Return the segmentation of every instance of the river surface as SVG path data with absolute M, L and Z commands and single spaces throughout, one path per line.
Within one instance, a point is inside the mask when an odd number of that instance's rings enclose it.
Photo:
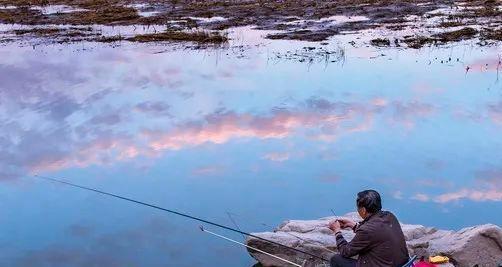
M 340 215 L 354 210 L 357 192 L 371 187 L 382 193 L 384 208 L 393 211 L 403 222 L 452 229 L 487 223 L 502 224 L 502 83 L 499 77 L 501 46 L 480 47 L 471 43 L 460 43 L 441 48 L 406 49 L 353 46 L 347 43 L 353 36 L 335 37 L 327 44 L 262 39 L 262 32 L 243 28 L 233 30 L 230 47 L 213 49 L 184 49 L 179 46 L 123 43 L 119 46 L 88 43 L 31 45 L 27 43 L 8 43 L 0 45 L 0 265 L 17 267 L 120 266 L 252 266 L 254 262 L 243 248 L 200 232 L 199 223 L 138 205 L 34 178 L 36 174 L 62 179 L 187 213 L 233 227 L 252 232 L 269 230 L 287 219 L 310 219 L 332 215 L 331 208 Z M 214 231 L 242 241 L 242 236 L 207 226 Z M 320 47 L 333 52 L 330 56 L 316 54 Z M 305 59 L 302 55 L 310 48 L 313 52 Z

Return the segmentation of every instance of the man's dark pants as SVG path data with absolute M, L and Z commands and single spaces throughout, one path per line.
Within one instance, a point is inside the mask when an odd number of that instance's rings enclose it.
M 351 258 L 346 258 L 339 255 L 335 255 L 331 258 L 330 263 L 331 267 L 355 267 L 357 261 Z

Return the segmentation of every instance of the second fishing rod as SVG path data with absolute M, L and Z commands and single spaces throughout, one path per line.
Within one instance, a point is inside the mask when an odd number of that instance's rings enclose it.
M 104 195 L 134 203 L 163 211 L 204 223 L 241 234 L 261 240 L 281 247 L 307 255 L 311 257 L 325 262 L 329 262 L 329 260 L 317 255 L 296 248 L 290 247 L 274 241 L 266 239 L 256 235 L 249 233 L 227 226 L 181 212 L 140 201 L 136 200 L 130 198 L 107 192 L 97 189 L 79 185 L 66 181 L 44 176 L 36 175 L 34 177 L 48 181 L 50 181 L 93 192 Z

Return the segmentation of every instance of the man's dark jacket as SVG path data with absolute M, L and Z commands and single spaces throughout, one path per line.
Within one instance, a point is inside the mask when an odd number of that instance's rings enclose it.
M 357 225 L 355 229 L 355 237 L 348 243 L 341 234 L 337 232 L 336 236 L 337 246 L 341 256 L 346 257 L 352 257 L 358 254 L 357 267 L 396 267 L 401 266 L 407 262 L 409 258 L 404 236 L 400 225 L 397 219 L 391 212 L 385 211 L 379 211 L 364 220 Z

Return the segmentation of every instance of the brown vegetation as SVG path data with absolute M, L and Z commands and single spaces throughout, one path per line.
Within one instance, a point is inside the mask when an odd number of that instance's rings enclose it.
M 45 28 L 36 27 L 34 28 L 24 29 L 20 29 L 14 30 L 10 32 L 18 36 L 23 36 L 45 38 L 49 38 L 59 42 L 63 40 L 71 41 L 73 39 L 77 39 L 81 40 L 85 37 L 94 37 L 98 35 L 98 34 L 91 31 L 93 30 L 86 27 L 82 28 L 78 27 L 64 28 L 51 27 Z
M 227 42 L 228 38 L 218 32 L 198 31 L 185 32 L 183 31 L 174 31 L 168 30 L 168 31 L 157 33 L 137 35 L 133 37 L 127 39 L 128 41 L 141 42 L 149 42 L 172 41 L 187 41 L 201 43 L 213 43 L 215 44 Z
M 285 39 L 315 41 L 323 41 L 334 35 L 348 31 L 352 32 L 384 26 L 391 31 L 398 31 L 408 27 L 415 27 L 406 17 L 413 15 L 420 17 L 445 17 L 436 26 L 446 28 L 461 26 L 468 20 L 474 23 L 488 18 L 492 21 L 499 22 L 502 12 L 496 0 L 475 0 L 456 3 L 449 0 L 329 0 L 325 1 L 313 0 L 275 0 L 271 1 L 255 0 L 230 1 L 226 0 L 184 0 L 170 1 L 138 0 L 133 3 L 144 3 L 150 5 L 148 9 L 159 12 L 151 17 L 141 17 L 136 9 L 126 5 L 134 1 L 125 0 L 0 0 L 0 5 L 17 6 L 12 9 L 0 9 L 0 23 L 35 25 L 61 24 L 82 25 L 165 25 L 171 30 L 161 33 L 141 35 L 127 39 L 139 42 L 162 41 L 188 41 L 216 43 L 226 41 L 226 37 L 216 34 L 209 35 L 188 33 L 184 30 L 196 28 L 208 30 L 221 30 L 236 26 L 255 25 L 258 29 L 271 30 L 280 30 L 284 32 L 267 35 L 271 39 Z M 411 47 L 420 47 L 428 43 L 454 42 L 479 36 L 477 32 L 462 29 L 433 36 L 408 37 L 403 41 Z M 45 5 L 61 4 L 86 10 L 48 15 L 29 7 Z M 335 15 L 356 16 L 366 16 L 368 20 L 334 24 L 326 23 L 318 20 Z M 500 28 L 490 25 L 479 35 L 488 40 L 500 40 Z M 431 14 L 427 12 L 440 8 L 450 7 L 457 12 L 453 15 Z M 212 17 L 215 16 L 223 17 L 227 20 L 213 21 L 194 20 L 188 17 Z M 370 42 L 377 46 L 386 46 L 391 43 L 377 39 Z M 106 41 L 125 39 L 121 37 L 102 37 Z M 305 20 L 303 24 L 288 23 L 294 20 Z M 177 21 L 175 27 L 172 21 Z
M 387 38 L 375 38 L 377 39 L 373 39 L 369 42 L 373 45 L 376 46 L 390 46 L 390 40 Z
M 458 30 L 436 34 L 432 35 L 432 37 L 439 41 L 444 42 L 451 42 L 464 40 L 474 38 L 478 32 L 478 31 L 474 29 L 469 27 L 466 27 L 459 30 Z
M 502 28 L 498 28 L 500 29 L 484 29 L 481 36 L 483 39 L 487 39 L 492 40 L 502 41 Z
M 327 39 L 337 33 L 337 32 L 330 30 L 321 31 L 303 30 L 297 30 L 299 31 L 294 31 L 290 32 L 273 34 L 267 35 L 267 38 L 272 39 L 279 39 L 298 40 L 319 41 L 323 41 Z
M 474 38 L 478 35 L 478 31 L 470 27 L 466 27 L 459 30 L 451 31 L 435 34 L 429 37 L 425 36 L 409 36 L 405 37 L 404 41 L 408 46 L 408 47 L 417 49 L 423 47 L 424 45 L 441 43 L 456 42 L 463 40 L 466 40 Z

